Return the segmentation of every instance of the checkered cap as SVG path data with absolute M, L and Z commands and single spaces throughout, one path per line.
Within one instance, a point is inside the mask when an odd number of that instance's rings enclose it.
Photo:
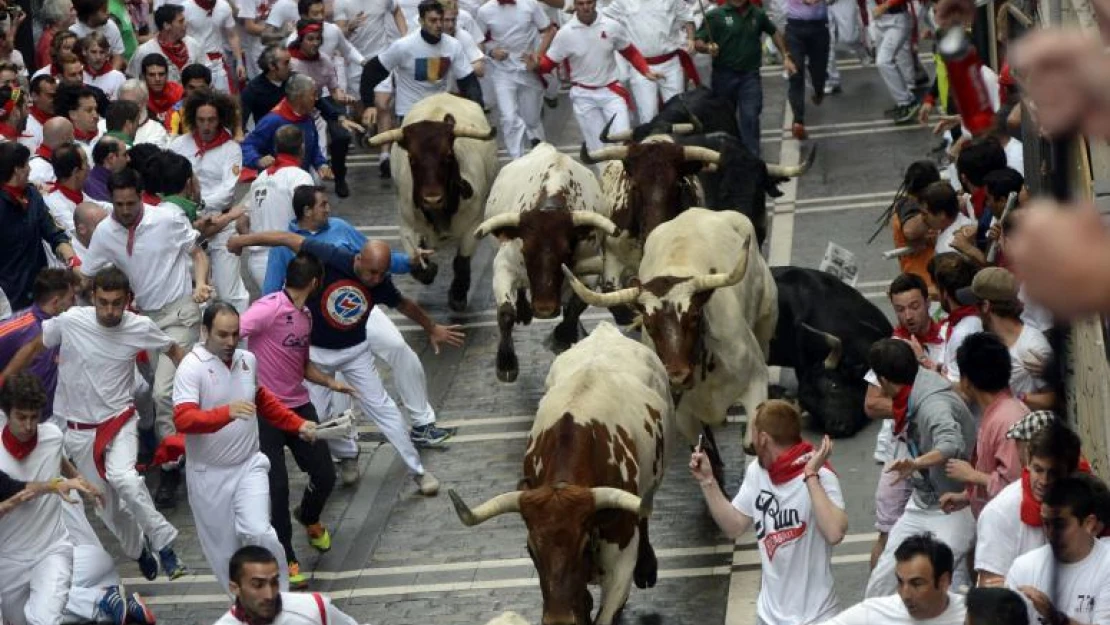
M 1010 427 L 1006 434 L 1006 438 L 1022 441 L 1027 441 L 1031 439 L 1034 434 L 1048 426 L 1058 419 L 1053 411 L 1043 410 L 1030 412 L 1020 420 Z

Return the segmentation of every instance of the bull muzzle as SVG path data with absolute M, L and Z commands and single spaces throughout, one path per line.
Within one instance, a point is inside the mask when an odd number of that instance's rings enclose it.
M 668 365 L 665 367 L 667 372 L 670 384 L 673 389 L 688 390 L 693 387 L 693 368 L 686 364 L 676 366 Z
M 445 206 L 444 194 L 430 194 L 428 195 L 422 195 L 422 201 L 425 209 L 441 209 Z

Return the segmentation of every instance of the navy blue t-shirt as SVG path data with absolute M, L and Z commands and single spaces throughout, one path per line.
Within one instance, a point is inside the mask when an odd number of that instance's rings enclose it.
M 358 345 L 366 340 L 365 324 L 371 310 L 376 303 L 395 308 L 401 302 L 402 296 L 388 274 L 382 282 L 371 288 L 362 283 L 353 268 L 355 254 L 341 247 L 307 238 L 301 245 L 302 250 L 318 257 L 326 267 L 322 286 L 306 301 L 313 318 L 311 345 L 328 349 L 341 349 Z

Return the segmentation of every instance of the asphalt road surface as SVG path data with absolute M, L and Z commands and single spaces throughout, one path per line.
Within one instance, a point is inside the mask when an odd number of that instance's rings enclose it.
M 510 608 L 538 624 L 542 606 L 536 575 L 526 552 L 524 524 L 511 514 L 468 529 L 457 520 L 445 492 L 435 498 L 421 498 L 394 451 L 366 426 L 361 457 L 362 481 L 354 488 L 336 490 L 323 517 L 333 536 L 333 549 L 318 555 L 294 527 L 302 569 L 314 575 L 312 589 L 325 592 L 358 621 L 375 625 L 480 624 Z M 905 167 L 926 154 L 932 138 L 922 127 L 894 127 L 881 113 L 891 104 L 875 68 L 843 60 L 843 93 L 808 111 L 811 142 L 820 145 L 815 167 L 775 202 L 767 253 L 773 264 L 817 267 L 830 240 L 854 252 L 859 266 L 857 288 L 886 311 L 885 287 L 898 265 L 879 256 L 892 246 L 888 233 L 868 247 L 875 220 L 893 196 Z M 444 271 L 435 285 L 427 288 L 404 276 L 397 284 L 440 320 L 465 324 L 467 345 L 434 356 L 419 328 L 391 312 L 425 363 L 432 401 L 442 424 L 460 427 L 448 450 L 423 452 L 427 468 L 472 504 L 516 487 L 527 434 L 553 356 L 543 345 L 554 322 L 537 321 L 514 332 L 520 363 L 520 377 L 513 385 L 497 382 L 494 365 L 497 331 L 490 284 L 493 244 L 486 240 L 475 255 L 469 312 L 451 315 L 445 303 L 452 250 L 441 250 L 438 259 Z M 759 558 L 750 535 L 734 545 L 715 528 L 685 467 L 689 449 L 682 443 L 669 451 L 668 474 L 657 497 L 650 531 L 661 569 L 655 589 L 633 589 L 621 622 L 634 624 L 755 624 L 754 601 L 760 585 Z M 877 427 L 873 424 L 853 438 L 837 441 L 831 461 L 840 476 L 850 518 L 849 537 L 833 551 L 836 585 L 844 608 L 859 600 L 866 582 L 869 549 L 874 538 L 874 489 L 879 471 L 871 456 Z M 195 574 L 174 582 L 144 580 L 133 562 L 118 558 L 128 590 L 142 592 L 164 625 L 208 625 L 230 604 L 205 564 L 182 487 L 182 502 L 169 518 L 182 531 L 176 549 Z M 376 154 L 357 153 L 350 172 L 351 198 L 333 198 L 333 213 L 352 222 L 371 237 L 397 242 L 397 219 L 393 187 L 378 177 Z M 764 69 L 763 150 L 767 161 L 797 162 L 800 145 L 781 129 L 790 127 L 780 68 Z M 580 137 L 564 94 L 557 109 L 544 109 L 549 140 L 565 152 L 577 154 Z M 741 426 L 733 422 L 717 434 L 727 463 L 727 490 L 734 495 L 742 475 Z M 591 308 L 582 319 L 588 328 L 609 315 Z M 291 461 L 293 494 L 306 483 Z M 106 547 L 119 556 L 115 541 L 101 530 Z M 815 442 L 820 433 L 806 433 Z

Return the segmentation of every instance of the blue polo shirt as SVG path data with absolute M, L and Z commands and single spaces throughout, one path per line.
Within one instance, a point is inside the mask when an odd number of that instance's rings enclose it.
M 371 309 L 377 304 L 395 307 L 400 304 L 402 297 L 389 275 L 375 287 L 367 287 L 353 270 L 355 254 L 346 248 L 314 239 L 306 239 L 301 247 L 305 251 L 318 257 L 326 267 L 322 287 L 312 294 L 306 303 L 313 317 L 311 346 L 329 349 L 343 349 L 361 344 L 366 338 L 365 325 Z

